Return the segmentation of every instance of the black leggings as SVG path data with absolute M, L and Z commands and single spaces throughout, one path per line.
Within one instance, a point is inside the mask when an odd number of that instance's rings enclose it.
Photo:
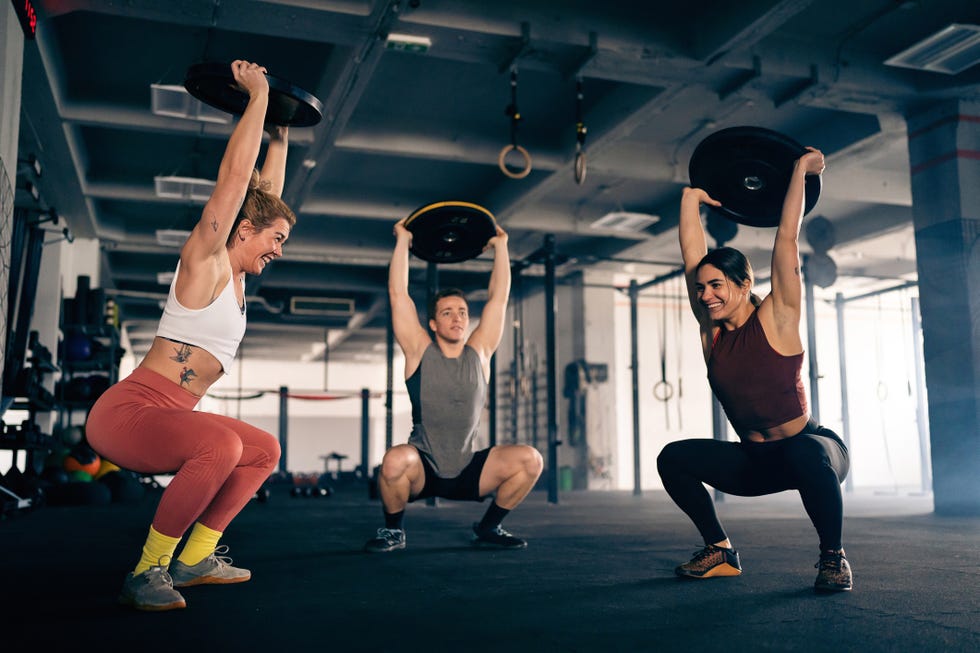
M 792 489 L 799 491 L 806 511 L 818 533 L 821 551 L 841 548 L 843 511 L 840 485 L 849 471 L 848 449 L 836 433 L 811 421 L 799 434 L 785 439 L 761 443 L 749 442 L 729 442 L 705 439 L 691 439 L 668 443 L 657 458 L 658 470 L 666 490 L 673 500 L 692 520 L 707 544 L 724 541 L 727 537 L 717 517 L 713 501 L 702 482 L 728 494 L 743 496 L 760 496 Z

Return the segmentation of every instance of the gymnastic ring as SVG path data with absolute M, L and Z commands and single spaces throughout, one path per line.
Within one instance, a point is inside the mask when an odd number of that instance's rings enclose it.
M 528 152 L 524 147 L 514 144 L 510 144 L 501 149 L 498 158 L 498 165 L 501 171 L 507 176 L 514 179 L 521 179 L 527 176 L 530 172 L 532 168 L 531 158 Z M 509 169 L 504 161 L 510 152 L 515 150 L 523 156 L 524 166 L 522 170 L 515 172 Z
M 656 383 L 653 388 L 653 394 L 656 399 L 665 402 L 669 400 L 673 397 L 674 391 L 673 385 L 669 382 L 665 380 L 661 380 Z
M 587 172 L 587 159 L 584 151 L 576 152 L 574 170 L 574 176 L 576 183 L 580 185 L 584 183 Z

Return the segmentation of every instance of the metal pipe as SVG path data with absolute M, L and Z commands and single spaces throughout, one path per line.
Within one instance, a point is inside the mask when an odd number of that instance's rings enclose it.
M 845 301 L 842 293 L 837 292 L 835 298 L 835 304 L 837 312 L 837 328 L 839 359 L 839 367 L 841 402 L 842 438 L 846 446 L 850 449 L 850 430 L 849 407 L 846 365 L 846 343 L 844 315 Z M 853 492 L 853 470 L 844 481 L 845 492 Z
M 632 403 L 633 435 L 633 472 L 634 480 L 633 495 L 638 496 L 642 495 L 641 472 L 639 397 L 638 358 L 637 303 L 639 291 L 639 287 L 635 279 L 631 279 L 629 285 L 630 313 L 631 351 Z
M 809 376 L 811 399 L 811 415 L 819 424 L 819 389 L 818 384 L 819 378 L 818 363 L 816 351 L 816 324 L 815 311 L 814 284 L 809 280 L 808 275 L 804 274 L 804 287 L 806 306 L 806 312 L 809 371 Z M 804 260 L 804 270 L 806 270 L 806 261 Z
M 288 386 L 280 386 L 279 391 L 279 441 L 281 452 L 279 463 L 279 471 L 284 473 L 287 472 L 288 430 Z
M 561 443 L 558 437 L 557 396 L 557 366 L 556 317 L 557 310 L 555 288 L 555 236 L 549 233 L 545 238 L 544 248 L 546 273 L 545 278 L 546 302 L 545 310 L 546 322 L 547 370 L 547 407 L 548 429 L 548 499 L 550 503 L 558 503 L 558 447 Z
M 362 478 L 368 478 L 368 467 L 370 432 L 369 405 L 370 391 L 367 387 L 361 390 L 362 407 L 361 426 L 361 458 L 360 469 L 362 474 Z

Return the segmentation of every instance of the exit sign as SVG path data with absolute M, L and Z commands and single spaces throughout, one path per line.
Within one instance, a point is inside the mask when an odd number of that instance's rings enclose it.
M 32 0 L 12 0 L 13 6 L 16 12 L 26 38 L 31 40 L 35 39 L 37 23 L 37 14 Z

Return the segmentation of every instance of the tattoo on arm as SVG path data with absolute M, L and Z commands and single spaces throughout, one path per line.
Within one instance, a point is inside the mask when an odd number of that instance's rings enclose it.
M 179 363 L 186 363 L 193 352 L 192 348 L 186 344 L 182 344 L 179 348 L 174 349 L 175 355 L 169 358 L 172 360 Z
M 189 385 L 197 376 L 193 369 L 188 368 L 184 367 L 180 374 L 180 382 L 179 382 L 182 387 L 185 385 Z
M 211 227 L 214 232 L 217 232 L 219 224 L 217 220 L 215 219 L 213 213 L 211 216 L 210 223 Z

